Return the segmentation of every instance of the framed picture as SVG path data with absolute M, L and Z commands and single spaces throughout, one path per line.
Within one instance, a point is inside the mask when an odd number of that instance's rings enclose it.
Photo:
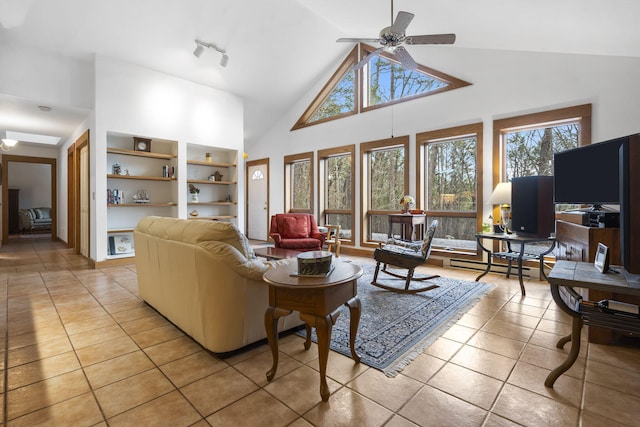
M 595 258 L 594 265 L 599 272 L 604 273 L 608 271 L 609 267 L 609 248 L 603 244 L 599 243 Z
M 135 151 L 139 151 L 150 152 L 151 144 L 151 139 L 136 137 L 134 137 L 134 149 Z

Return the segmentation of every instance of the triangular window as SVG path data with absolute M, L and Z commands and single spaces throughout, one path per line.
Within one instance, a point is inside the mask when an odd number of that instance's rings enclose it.
M 352 69 L 358 62 L 358 45 L 349 54 L 293 127 L 292 130 L 352 115 L 372 109 L 467 86 L 469 83 L 420 64 L 415 70 L 406 70 L 389 54 L 382 52 L 370 60 L 365 66 L 358 70 Z M 376 49 L 363 44 L 359 48 L 360 58 L 364 58 Z
M 358 78 L 358 73 L 353 71 L 353 67 L 357 62 L 357 47 L 354 47 L 335 73 L 333 75 L 293 127 L 292 130 L 355 114 L 357 114 L 358 96 L 357 84 Z
M 419 64 L 415 70 L 406 70 L 389 54 L 382 52 L 373 58 L 362 68 L 364 77 L 362 83 L 363 88 L 362 111 L 372 108 L 405 101 L 467 86 L 469 83 L 430 68 Z M 361 58 L 365 57 L 376 49 L 362 44 L 361 49 Z

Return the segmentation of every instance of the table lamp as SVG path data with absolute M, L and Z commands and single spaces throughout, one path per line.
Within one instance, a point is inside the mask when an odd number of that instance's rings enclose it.
M 500 205 L 501 213 L 501 220 L 504 233 L 508 233 L 508 223 L 510 211 L 511 197 L 511 182 L 500 182 L 495 188 L 493 192 L 488 201 L 489 204 L 496 205 Z

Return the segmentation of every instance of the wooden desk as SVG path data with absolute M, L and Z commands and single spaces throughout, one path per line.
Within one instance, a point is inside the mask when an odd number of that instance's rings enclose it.
M 508 263 L 506 278 L 510 276 L 513 261 L 517 261 L 518 265 L 518 277 L 522 296 L 526 295 L 522 274 L 522 267 L 523 261 L 530 260 L 539 260 L 540 277 L 547 277 L 544 271 L 544 256 L 550 253 L 555 248 L 555 238 L 549 237 L 534 237 L 520 236 L 515 234 L 495 233 L 478 233 L 475 237 L 480 248 L 488 254 L 487 266 L 484 272 L 479 275 L 475 280 L 478 281 L 491 270 L 492 258 L 507 259 Z M 484 239 L 488 239 L 495 241 L 506 242 L 506 251 L 500 251 L 495 252 L 485 247 L 482 241 Z M 549 248 L 541 253 L 527 253 L 524 245 L 538 243 L 545 242 L 550 244 Z M 511 246 L 514 244 L 515 248 Z
M 388 238 L 393 237 L 393 224 L 400 224 L 401 228 L 400 239 L 406 241 L 424 240 L 424 236 L 426 221 L 426 214 L 388 214 Z
M 355 342 L 361 311 L 360 301 L 357 297 L 357 280 L 362 274 L 362 268 L 351 263 L 333 261 L 334 270 L 325 278 L 294 276 L 290 275 L 297 272 L 297 263 L 293 263 L 267 271 L 263 277 L 269 285 L 269 306 L 265 313 L 265 327 L 273 358 L 273 366 L 266 374 L 268 382 L 274 378 L 278 363 L 278 343 L 277 324 L 279 318 L 288 315 L 293 311 L 299 311 L 301 320 L 305 322 L 307 335 L 304 347 L 308 350 L 311 344 L 311 328 L 315 326 L 318 340 L 320 380 L 320 394 L 323 401 L 327 401 L 330 393 L 326 380 L 326 371 L 332 327 L 339 316 L 339 307 L 344 304 L 350 308 L 350 340 L 351 354 L 356 363 L 360 363 L 360 358 L 355 351 Z
M 640 275 L 630 275 L 620 267 L 612 267 L 612 271 L 604 274 L 597 271 L 592 263 L 569 261 L 558 261 L 550 272 L 548 279 L 551 286 L 551 292 L 554 300 L 561 309 L 572 317 L 572 330 L 571 334 L 559 340 L 556 347 L 562 349 L 567 342 L 571 341 L 571 347 L 566 360 L 549 374 L 545 381 L 545 386 L 552 387 L 559 376 L 569 369 L 577 359 L 580 349 L 580 337 L 583 324 L 591 325 L 625 332 L 640 333 L 640 318 L 617 314 L 605 313 L 583 300 L 581 295 L 576 292 L 573 287 L 583 288 L 617 294 L 633 295 L 640 296 Z

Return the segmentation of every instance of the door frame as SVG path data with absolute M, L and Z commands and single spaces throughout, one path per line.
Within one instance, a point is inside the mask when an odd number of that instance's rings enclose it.
M 55 158 L 50 158 L 26 156 L 4 154 L 2 157 L 2 229 L 2 243 L 7 245 L 8 241 L 8 192 L 9 183 L 8 178 L 8 166 L 9 162 L 43 164 L 49 164 L 51 167 L 51 175 L 50 179 L 51 185 L 51 215 L 52 219 L 51 230 L 51 240 L 57 240 L 57 175 L 56 168 L 57 162 Z
M 73 180 L 74 184 L 73 193 L 74 204 L 73 209 L 73 216 L 74 222 L 73 226 L 74 232 L 74 241 L 73 246 L 75 254 L 80 254 L 82 233 L 80 229 L 80 210 L 81 190 L 80 179 L 87 179 L 87 192 L 86 197 L 89 202 L 87 208 L 87 247 L 89 258 L 91 251 L 91 191 L 90 178 L 91 174 L 90 163 L 90 131 L 88 128 L 75 142 L 72 146 L 74 149 L 73 158 L 74 162 L 73 169 Z M 88 162 L 87 167 L 87 177 L 80 176 L 80 152 L 86 145 Z
M 270 177 L 269 158 L 265 158 L 261 159 L 248 161 L 245 164 L 245 194 L 247 195 L 246 199 L 245 208 L 245 229 L 248 234 L 249 220 L 249 188 L 250 180 L 249 171 L 250 167 L 254 166 L 265 165 L 266 169 L 266 173 L 267 195 L 266 199 L 267 203 L 266 230 L 267 230 L 267 240 L 269 239 L 270 215 Z

